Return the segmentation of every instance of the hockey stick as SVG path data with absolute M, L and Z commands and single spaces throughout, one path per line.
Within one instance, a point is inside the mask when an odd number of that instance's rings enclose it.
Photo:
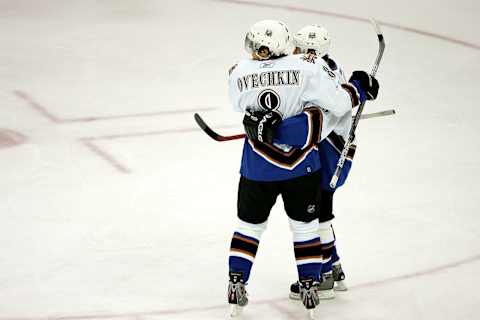
M 331 179 L 330 184 L 330 188 L 335 188 L 344 165 L 350 147 L 355 137 L 355 131 L 358 124 L 364 108 L 365 101 L 361 103 L 355 116 L 350 131 L 349 136 L 345 144 L 339 159 L 337 165 L 335 172 Z M 379 45 L 378 53 L 371 72 L 371 76 L 375 76 L 382 58 L 385 47 L 385 43 L 384 38 L 379 26 L 375 20 L 371 19 L 371 22 L 373 25 L 377 34 Z
M 199 114 L 195 113 L 194 116 L 195 121 L 204 132 L 213 139 L 220 142 L 234 140 L 241 139 L 245 138 L 246 134 L 239 134 L 228 136 L 224 136 L 219 134 L 209 127 L 201 117 Z M 360 120 L 369 119 L 379 117 L 387 116 L 396 114 L 395 109 L 390 109 L 383 111 L 365 114 L 361 115 Z
M 233 140 L 245 138 L 246 134 L 240 134 L 228 136 L 223 136 L 217 133 L 210 128 L 204 121 L 197 112 L 196 114 L 195 112 L 194 117 L 195 121 L 204 132 L 213 139 L 220 142 Z
M 370 119 L 373 118 L 386 116 L 391 115 L 395 115 L 396 113 L 397 112 L 393 109 L 388 109 L 390 110 L 386 110 L 372 113 L 363 114 L 360 116 L 360 120 Z

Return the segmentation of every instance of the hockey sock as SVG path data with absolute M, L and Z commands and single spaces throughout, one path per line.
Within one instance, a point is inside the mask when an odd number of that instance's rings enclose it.
M 322 267 L 321 245 L 319 236 L 315 238 L 307 241 L 302 241 L 294 242 L 294 249 L 299 279 L 307 279 L 311 278 L 315 281 L 320 281 L 320 271 Z
M 334 244 L 332 252 L 332 256 L 331 261 L 332 259 L 332 264 L 337 264 L 338 261 L 339 263 L 340 258 L 338 254 L 336 243 L 336 236 L 333 227 L 333 225 L 331 225 L 332 230 L 333 232 L 334 240 Z
M 299 279 L 308 279 L 310 278 L 318 282 L 322 265 L 321 244 L 318 234 L 318 219 L 310 222 L 303 222 L 289 219 L 291 231 L 293 233 L 294 249 Z
M 335 242 L 333 230 L 331 225 L 331 221 L 325 222 L 319 223 L 319 233 L 321 242 L 322 258 L 323 258 L 322 273 L 328 273 L 332 271 L 332 257 L 334 245 L 334 240 Z
M 336 264 L 340 259 L 340 258 L 337 251 L 336 245 L 334 244 L 332 252 L 332 258 L 331 260 L 332 264 Z
M 322 269 L 321 273 L 323 274 L 327 273 L 332 272 L 332 255 L 334 246 L 334 242 L 329 242 L 331 243 L 323 244 L 322 242 L 322 256 L 323 260 Z
M 246 284 L 249 278 L 251 269 L 255 258 L 256 254 L 258 248 L 259 240 L 252 237 L 247 236 L 238 232 L 235 232 L 232 238 L 230 249 L 229 264 L 229 271 L 243 274 L 243 282 Z
M 247 284 L 257 251 L 261 236 L 266 229 L 267 223 L 255 224 L 248 223 L 240 220 L 238 225 L 232 237 L 230 249 L 229 262 L 229 272 L 240 273 L 243 275 L 243 283 Z

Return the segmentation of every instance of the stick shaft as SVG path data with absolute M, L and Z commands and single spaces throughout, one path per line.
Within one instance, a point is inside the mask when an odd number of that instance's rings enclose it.
M 382 117 L 396 114 L 396 111 L 393 109 L 388 109 L 390 110 L 386 110 L 372 113 L 362 114 L 360 118 L 362 120 L 374 118 L 378 117 Z
M 348 151 L 355 137 L 355 132 L 363 111 L 364 107 L 366 101 L 363 101 L 360 105 L 356 114 L 353 121 L 349 136 L 342 151 L 339 159 L 337 165 L 335 172 L 331 179 L 330 183 L 330 187 L 334 189 L 335 188 L 347 157 Z M 371 76 L 375 76 L 382 58 L 385 47 L 385 43 L 384 38 L 379 26 L 374 19 L 370 19 L 373 25 L 377 34 L 379 46 L 378 52 L 371 72 Z
M 219 134 L 209 127 L 201 117 L 201 116 L 196 113 L 194 116 L 195 120 L 201 129 L 209 136 L 216 141 L 221 142 L 242 139 L 247 136 L 244 134 L 238 134 L 226 136 Z M 371 113 L 366 114 L 362 114 L 360 118 L 361 120 L 374 118 L 387 116 L 396 114 L 394 109 L 387 110 Z

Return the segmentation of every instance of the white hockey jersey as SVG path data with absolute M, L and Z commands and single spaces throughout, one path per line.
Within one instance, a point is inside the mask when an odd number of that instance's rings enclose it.
M 343 138 L 345 140 L 348 138 L 349 132 L 352 125 L 352 109 L 348 112 L 341 116 L 338 116 L 332 113 L 329 113 L 328 110 L 323 110 L 323 125 L 321 139 L 324 140 L 332 131 Z M 347 81 L 344 74 L 343 70 L 332 60 L 328 59 L 330 68 L 335 75 L 338 85 L 347 85 Z
M 229 94 L 234 110 L 244 112 L 248 109 L 259 111 L 266 111 L 275 110 L 281 113 L 286 126 L 294 131 L 277 129 L 280 133 L 279 138 L 285 137 L 284 143 L 269 145 L 245 139 L 240 172 L 242 176 L 252 180 L 263 181 L 274 181 L 290 179 L 317 171 L 321 168 L 320 155 L 316 152 L 318 143 L 332 132 L 341 118 L 345 116 L 351 117 L 351 108 L 357 104 L 359 99 L 355 88 L 349 84 L 342 84 L 324 60 L 313 55 L 294 55 L 266 61 L 243 60 L 231 69 L 229 80 Z M 291 119 L 295 124 L 289 125 L 287 119 Z M 324 134 L 323 127 L 327 130 Z
M 319 59 L 312 55 L 292 55 L 277 59 L 265 61 L 246 59 L 241 61 L 231 70 L 229 78 L 229 95 L 235 111 L 243 112 L 247 109 L 259 111 L 266 111 L 275 110 L 279 111 L 284 119 L 300 114 L 306 107 L 317 106 L 339 117 L 351 112 L 352 106 L 358 100 L 356 90 L 351 86 L 342 86 L 335 75 L 323 59 Z

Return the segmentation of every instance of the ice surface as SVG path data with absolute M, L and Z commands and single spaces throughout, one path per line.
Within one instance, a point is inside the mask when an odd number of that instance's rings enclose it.
M 241 1 L 122 1 L 0 0 L 0 142 L 8 129 L 26 137 L 25 143 L 0 149 L 0 244 L 0 320 L 22 319 L 88 320 L 93 319 L 224 319 L 229 311 L 225 303 L 229 238 L 235 224 L 236 192 L 242 142 L 215 143 L 195 127 L 192 113 L 197 112 L 222 133 L 239 133 L 241 116 L 230 111 L 226 91 L 226 70 L 243 55 L 243 35 L 250 24 L 263 18 L 284 19 L 294 30 L 308 23 L 325 24 L 334 39 L 332 54 L 348 72 L 359 68 L 369 70 L 376 53 L 376 40 L 370 25 L 354 19 L 372 16 L 383 22 L 387 48 L 377 75 L 382 86 L 378 101 L 366 105 L 366 113 L 395 107 L 397 116 L 363 121 L 359 127 L 359 147 L 348 184 L 336 194 L 336 231 L 340 253 L 351 290 L 321 305 L 321 319 L 479 319 L 480 254 L 479 179 L 480 144 L 478 75 L 480 71 L 479 2 L 469 1 L 379 1 L 259 1 L 252 4 Z M 250 302 L 243 319 L 306 319 L 301 306 L 287 300 L 289 284 L 295 279 L 295 266 L 288 224 L 280 201 L 274 209 L 259 250 L 249 286 Z

